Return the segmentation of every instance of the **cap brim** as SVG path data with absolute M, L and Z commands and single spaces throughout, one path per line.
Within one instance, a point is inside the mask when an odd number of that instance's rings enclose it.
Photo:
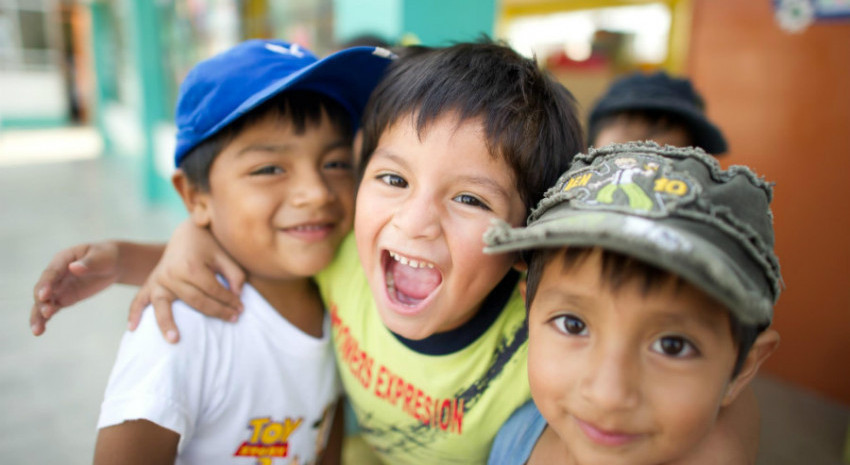
M 709 153 L 719 155 L 728 151 L 728 145 L 720 129 L 708 120 L 702 112 L 690 106 L 683 105 L 678 102 L 662 98 L 634 98 L 618 98 L 616 102 L 601 102 L 593 111 L 590 118 L 591 125 L 595 124 L 601 118 L 612 113 L 628 110 L 659 110 L 671 113 L 684 118 L 687 125 L 693 129 L 694 144 Z
M 767 284 L 755 283 L 751 277 L 760 276 L 759 271 L 742 269 L 738 264 L 749 260 L 733 260 L 733 256 L 746 253 L 732 240 L 714 229 L 698 223 L 678 218 L 651 219 L 613 212 L 571 210 L 561 207 L 556 207 L 530 227 L 506 230 L 484 250 L 488 253 L 494 253 L 569 246 L 586 247 L 598 247 L 631 256 L 679 276 L 726 306 L 745 324 L 761 324 L 771 322 L 772 303 L 763 297 Z M 553 212 L 551 221 L 544 219 Z
M 359 120 L 370 94 L 382 77 L 387 66 L 392 60 L 393 55 L 387 50 L 374 47 L 353 47 L 332 54 L 298 71 L 273 82 L 241 104 L 206 133 L 213 134 L 279 93 L 288 90 L 309 90 L 329 96 L 342 105 L 352 116 L 355 127 L 359 126 Z

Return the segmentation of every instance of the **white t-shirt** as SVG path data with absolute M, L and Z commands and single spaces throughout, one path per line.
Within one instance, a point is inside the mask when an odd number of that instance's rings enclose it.
M 98 428 L 119 424 L 127 420 L 145 419 L 180 434 L 177 464 L 254 464 L 258 457 L 272 457 L 275 464 L 310 463 L 324 447 L 337 399 L 341 392 L 330 342 L 330 320 L 325 314 L 322 337 L 318 339 L 304 333 L 278 314 L 252 286 L 246 284 L 241 292 L 245 310 L 236 324 L 206 317 L 178 301 L 173 305 L 175 321 L 181 332 L 180 342 L 175 345 L 165 342 L 156 324 L 152 308 L 145 309 L 139 328 L 124 335 L 108 384 L 98 423 Z

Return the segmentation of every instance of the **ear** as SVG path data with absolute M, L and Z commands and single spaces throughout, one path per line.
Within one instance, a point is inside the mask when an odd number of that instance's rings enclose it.
M 194 224 L 200 227 L 205 228 L 209 226 L 211 221 L 210 208 L 210 197 L 208 192 L 203 191 L 190 180 L 182 170 L 177 169 L 172 176 L 172 184 L 180 196 Z
M 779 344 L 779 334 L 774 330 L 769 328 L 762 332 L 757 338 L 743 363 L 740 371 L 727 387 L 727 390 L 721 403 L 721 407 L 726 407 L 734 401 L 740 393 L 752 380 L 755 376 L 761 364 L 775 351 Z

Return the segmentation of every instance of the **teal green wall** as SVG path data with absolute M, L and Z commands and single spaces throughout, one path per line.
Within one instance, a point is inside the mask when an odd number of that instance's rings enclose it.
M 105 154 L 112 154 L 114 145 L 107 131 L 104 117 L 106 104 L 111 100 L 115 100 L 118 96 L 117 87 L 117 66 L 115 62 L 113 49 L 115 41 L 109 14 L 109 5 L 102 1 L 91 1 L 89 5 L 92 26 L 91 55 L 93 59 L 93 69 L 97 84 L 95 88 L 95 109 L 94 113 L 95 121 L 103 140 Z
M 335 40 L 341 43 L 359 34 L 374 33 L 392 42 L 398 42 L 405 34 L 412 34 L 424 45 L 446 45 L 453 41 L 463 41 L 474 40 L 482 34 L 492 36 L 496 17 L 496 0 L 334 0 Z
M 406 0 L 403 4 L 403 33 L 414 33 L 423 44 L 434 46 L 445 45 L 453 41 L 465 41 L 474 40 L 482 34 L 493 35 L 496 13 L 495 0 Z
M 372 34 L 377 35 L 392 43 L 397 41 L 401 35 L 402 17 L 402 0 L 334 0 L 334 36 L 336 43 L 342 43 L 356 36 L 364 34 Z
M 172 117 L 169 105 L 169 89 L 167 85 L 162 50 L 163 45 L 160 39 L 160 12 L 157 5 L 161 3 L 148 0 L 128 0 L 128 12 L 132 18 L 130 39 L 135 68 L 139 76 L 140 94 L 142 98 L 140 112 L 140 117 L 145 141 L 144 154 L 144 164 L 145 186 L 148 198 L 155 201 L 170 200 L 173 196 L 172 188 L 169 181 L 157 172 L 155 164 L 155 130 L 161 123 L 171 121 Z
M 30 118 L 7 117 L 0 119 L 0 129 L 40 129 L 47 128 L 64 127 L 68 125 L 70 121 L 69 117 L 49 118 L 44 118 L 40 117 Z

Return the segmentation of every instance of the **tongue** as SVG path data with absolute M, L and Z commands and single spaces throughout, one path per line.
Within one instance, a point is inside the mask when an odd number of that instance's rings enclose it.
M 414 268 L 395 261 L 391 260 L 390 266 L 395 288 L 400 298 L 406 297 L 412 299 L 421 300 L 427 297 L 442 282 L 441 274 L 436 269 L 430 268 Z

